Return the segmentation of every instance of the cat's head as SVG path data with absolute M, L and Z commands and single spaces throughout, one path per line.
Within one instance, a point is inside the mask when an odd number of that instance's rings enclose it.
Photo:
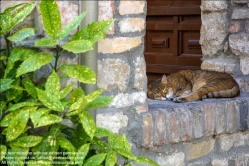
M 152 99 L 161 100 L 168 100 L 172 99 L 173 95 L 173 89 L 171 85 L 167 80 L 167 79 L 166 75 L 162 75 L 164 76 L 158 81 L 158 80 L 155 82 L 151 84 L 147 87 L 147 97 Z

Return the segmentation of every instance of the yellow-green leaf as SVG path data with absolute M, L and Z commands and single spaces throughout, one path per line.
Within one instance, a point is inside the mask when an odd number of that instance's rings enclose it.
M 47 92 L 40 89 L 36 88 L 36 90 L 38 95 L 38 99 L 48 108 L 52 110 L 61 112 L 64 111 L 64 108 L 62 104 L 58 98 L 58 96 L 54 96 L 46 93 Z
M 42 116 L 49 115 L 47 114 L 51 111 L 49 109 L 45 108 L 41 108 L 39 109 L 34 111 L 30 111 L 30 118 L 34 126 L 35 129 L 37 125 L 40 121 Z
M 14 34 L 12 36 L 8 37 L 8 41 L 9 40 L 13 42 L 19 42 L 29 37 L 34 36 L 35 36 L 35 29 L 33 28 L 25 28 L 23 29 L 22 29 L 18 31 Z
M 59 123 L 63 120 L 62 117 L 52 114 L 47 115 L 43 116 L 42 116 L 39 122 L 38 121 L 38 126 L 37 124 L 36 129 L 37 127 L 46 126 L 56 123 Z
M 7 153 L 7 147 L 4 145 L 0 145 L 0 161 L 2 161 L 6 155 Z
M 5 78 L 7 79 L 0 79 L 1 84 L 0 85 L 0 92 L 3 92 L 11 88 L 11 86 L 10 88 L 11 83 L 15 80 L 11 79 Z
M 97 108 L 104 107 L 108 105 L 112 102 L 113 98 L 112 97 L 104 96 L 100 96 L 96 98 L 96 99 L 89 103 L 88 104 L 86 107 L 88 109 L 92 109 Z
M 43 38 L 41 39 L 36 41 L 35 43 L 35 47 L 53 47 L 57 45 L 58 44 L 55 40 L 51 39 Z
M 67 75 L 72 78 L 74 78 L 78 80 L 79 82 L 91 84 L 95 84 L 96 82 L 96 75 L 94 71 L 90 70 L 90 68 L 86 66 L 83 66 L 75 64 L 65 64 L 60 67 L 60 70 L 64 72 Z
M 36 98 L 37 97 L 37 93 L 35 87 L 35 86 L 32 81 L 32 80 L 28 78 L 24 78 L 23 81 L 23 82 L 25 89 L 29 95 L 30 94 L 33 98 Z
M 84 159 L 85 159 L 86 156 L 89 150 L 90 146 L 90 144 L 85 144 L 83 145 L 79 148 L 77 153 L 76 154 L 75 159 L 75 163 L 78 164 L 82 164 Z
M 44 27 L 46 31 L 50 38 L 55 39 L 57 39 L 59 32 L 60 34 L 61 28 L 61 21 L 60 12 L 58 8 L 58 6 L 55 0 L 42 0 L 40 4 L 40 9 L 42 17 Z
M 70 52 L 77 53 L 82 53 L 93 49 L 93 43 L 91 41 L 82 39 L 83 40 L 77 40 L 71 41 L 62 46 L 62 48 Z
M 31 147 L 35 146 L 39 143 L 41 142 L 42 138 L 41 136 L 24 136 L 19 138 L 18 138 L 11 142 L 12 145 L 20 147 Z
M 80 121 L 85 131 L 91 139 L 92 139 L 96 130 L 96 126 L 95 122 L 91 116 L 87 111 L 84 111 L 80 114 L 79 115 Z
M 101 163 L 105 160 L 106 154 L 107 153 L 101 153 L 103 154 L 98 154 L 93 156 L 86 160 L 86 163 L 85 161 L 84 166 L 94 166 L 101 165 Z
M 82 18 L 83 19 L 86 14 L 86 12 L 84 12 L 81 14 L 72 21 L 66 26 L 64 27 L 60 33 L 59 38 L 61 40 L 68 36 L 71 31 L 78 27 L 81 22 Z
M 7 131 L 6 137 L 7 141 L 11 141 L 15 139 L 22 134 L 25 130 L 29 117 L 29 109 L 27 109 L 23 108 L 20 112 L 20 113 L 15 116 L 11 121 L 9 124 Z
M 58 74 L 54 71 L 52 71 L 52 72 L 48 78 L 46 83 L 45 85 L 45 89 L 46 93 L 50 96 L 50 95 L 55 96 L 59 96 L 60 86 L 60 80 Z
M 105 165 L 110 166 L 114 166 L 116 164 L 117 160 L 117 156 L 115 152 L 111 151 L 109 153 L 108 151 L 106 158 Z

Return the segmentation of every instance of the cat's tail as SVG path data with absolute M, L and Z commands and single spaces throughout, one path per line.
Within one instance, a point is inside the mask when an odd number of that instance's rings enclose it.
M 207 94 L 203 96 L 202 95 L 202 99 L 209 98 L 226 98 L 235 97 L 239 95 L 240 93 L 239 87 L 240 86 L 236 85 L 234 86 L 232 87 L 234 88 L 219 91 L 215 92 L 210 92 Z

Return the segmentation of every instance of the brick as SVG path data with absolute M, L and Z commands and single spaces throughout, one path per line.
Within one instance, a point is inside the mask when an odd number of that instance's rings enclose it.
M 215 134 L 219 134 L 223 133 L 226 129 L 226 125 L 225 112 L 225 106 L 226 106 L 225 102 L 217 102 L 214 110 L 215 114 L 215 125 L 216 123 L 215 130 Z
M 237 104 L 233 101 L 228 101 L 230 102 L 226 102 L 226 109 L 227 119 L 226 123 L 227 127 L 226 132 L 230 133 L 234 133 L 237 129 L 237 123 L 236 108 L 235 104 Z
M 202 111 L 200 107 L 192 107 L 194 108 L 190 108 L 192 115 L 193 132 L 193 138 L 199 138 L 203 136 L 204 135 L 203 122 L 204 117 L 203 119 L 204 114 L 203 116 Z
M 188 143 L 184 144 L 184 149 L 187 161 L 197 159 L 208 154 L 212 151 L 214 147 L 215 139 L 211 139 L 207 141 L 203 141 L 199 143 L 194 144 L 192 143 Z
M 248 75 L 249 73 L 249 64 L 248 66 L 249 62 L 249 56 L 241 58 L 240 59 L 240 70 L 242 71 L 243 75 Z M 249 48 L 248 51 L 249 53 Z
M 227 10 L 227 8 L 228 6 L 226 1 L 203 1 L 201 6 L 201 10 L 204 11 L 209 11 L 213 12 L 218 11 L 222 11 Z
M 231 23 L 229 29 L 230 33 L 235 33 L 240 32 L 240 24 L 238 23 Z
M 98 6 L 99 4 L 98 9 L 98 20 L 111 20 L 113 19 L 114 11 L 114 6 L 115 4 L 114 3 L 116 2 L 112 1 L 99 1 Z M 115 30 L 114 23 L 109 30 L 108 29 L 107 34 L 114 34 Z
M 135 109 L 138 114 L 145 112 L 147 112 L 147 105 L 138 105 L 140 106 L 136 106 Z
M 178 108 L 173 110 L 176 111 L 178 115 L 179 119 L 179 120 L 181 127 L 180 137 L 181 141 L 187 141 L 191 140 L 192 136 L 192 122 L 191 120 L 192 116 L 191 111 L 190 111 L 187 109 L 182 108 Z
M 123 33 L 134 32 L 138 31 L 139 32 L 145 29 L 145 20 L 142 18 L 125 18 L 121 20 L 118 25 L 119 25 L 120 29 L 120 32 Z
M 243 77 L 239 76 L 241 77 L 236 77 L 235 79 L 239 86 L 241 91 L 248 92 L 249 92 L 249 78 L 247 79 L 242 76 Z
M 204 112 L 205 116 L 204 114 L 205 121 L 204 119 L 205 127 L 205 135 L 213 135 L 214 133 L 214 127 L 215 127 L 214 123 L 215 125 L 214 120 L 214 114 L 213 110 L 214 106 L 211 104 L 206 104 L 203 106 Z
M 131 49 L 139 46 L 142 42 L 142 37 L 116 37 L 118 38 L 108 39 L 108 38 L 100 40 L 98 43 L 98 52 L 101 53 L 107 54 L 108 53 L 112 54 L 115 53 L 120 53 L 131 50 Z
M 148 113 L 146 113 L 142 115 L 143 132 L 143 140 L 142 147 L 147 148 L 153 147 L 153 122 L 152 115 Z
M 140 14 L 144 12 L 145 2 L 143 1 L 120 1 L 119 9 L 119 13 L 120 15 L 135 14 Z
M 246 9 L 242 8 L 237 8 L 239 9 L 234 9 L 232 15 L 232 19 L 248 19 L 249 17 L 249 10 L 247 7 Z
M 248 101 L 246 100 L 238 100 L 237 103 L 238 107 L 236 108 L 239 110 L 237 110 L 239 113 L 239 128 L 240 130 L 244 130 L 248 129 L 248 121 L 247 123 L 249 114 L 248 108 L 249 110 L 248 105 Z
M 243 4 L 245 3 L 249 3 L 249 0 L 233 0 L 234 3 Z
M 180 141 L 180 123 L 178 119 L 177 114 L 175 111 L 171 110 L 167 110 L 166 115 L 167 115 L 167 119 L 166 121 L 168 128 L 169 138 L 169 142 L 172 143 L 176 143 Z
M 209 70 L 221 72 L 225 72 L 229 74 L 235 74 L 236 70 L 237 60 L 225 58 L 220 58 L 216 59 L 212 59 L 204 60 L 201 65 L 201 69 L 204 70 Z
M 166 144 L 166 115 L 161 111 L 153 111 L 154 125 L 154 145 L 162 145 Z

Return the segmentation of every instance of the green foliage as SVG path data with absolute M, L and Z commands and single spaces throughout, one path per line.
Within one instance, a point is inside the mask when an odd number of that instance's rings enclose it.
M 130 162 L 148 163 L 152 165 L 158 165 L 152 161 L 143 157 L 137 157 L 132 154 L 131 147 L 125 135 L 121 136 L 106 129 L 96 127 L 96 125 L 88 110 L 107 106 L 111 103 L 112 99 L 111 97 L 101 95 L 104 90 L 100 89 L 86 95 L 81 88 L 75 88 L 73 83 L 62 88 L 61 82 L 64 77 L 76 79 L 79 82 L 87 84 L 96 84 L 96 74 L 89 67 L 73 64 L 64 64 L 58 67 L 58 61 L 63 51 L 69 51 L 75 53 L 81 53 L 92 49 L 98 40 L 102 39 L 106 36 L 106 32 L 115 20 L 94 22 L 81 29 L 66 42 L 71 31 L 77 28 L 86 14 L 86 12 L 81 14 L 62 29 L 61 22 L 60 11 L 55 0 L 41 0 L 40 9 L 45 30 L 49 38 L 43 38 L 35 42 L 35 47 L 52 47 L 55 54 L 51 54 L 22 47 L 11 47 L 12 42 L 21 42 L 27 38 L 35 35 L 35 28 L 24 28 L 12 34 L 12 29 L 22 21 L 30 14 L 37 3 L 26 3 L 20 4 L 7 8 L 4 12 L 0 14 L 0 36 L 5 38 L 6 44 L 6 48 L 0 52 L 0 66 L 1 70 L 0 79 L 0 93 L 1 97 L 0 102 L 0 161 L 7 162 L 8 165 L 45 165 L 52 165 L 53 162 L 66 163 L 60 165 L 82 165 L 86 166 L 101 165 L 106 165 L 111 166 L 116 165 L 118 156 L 124 157 L 125 161 L 124 165 L 129 165 Z M 40 82 L 34 82 L 34 78 L 35 72 L 45 65 L 50 65 L 53 69 L 44 83 Z M 62 124 L 63 120 L 73 122 L 73 126 L 66 124 Z M 40 134 L 39 130 L 43 130 Z

